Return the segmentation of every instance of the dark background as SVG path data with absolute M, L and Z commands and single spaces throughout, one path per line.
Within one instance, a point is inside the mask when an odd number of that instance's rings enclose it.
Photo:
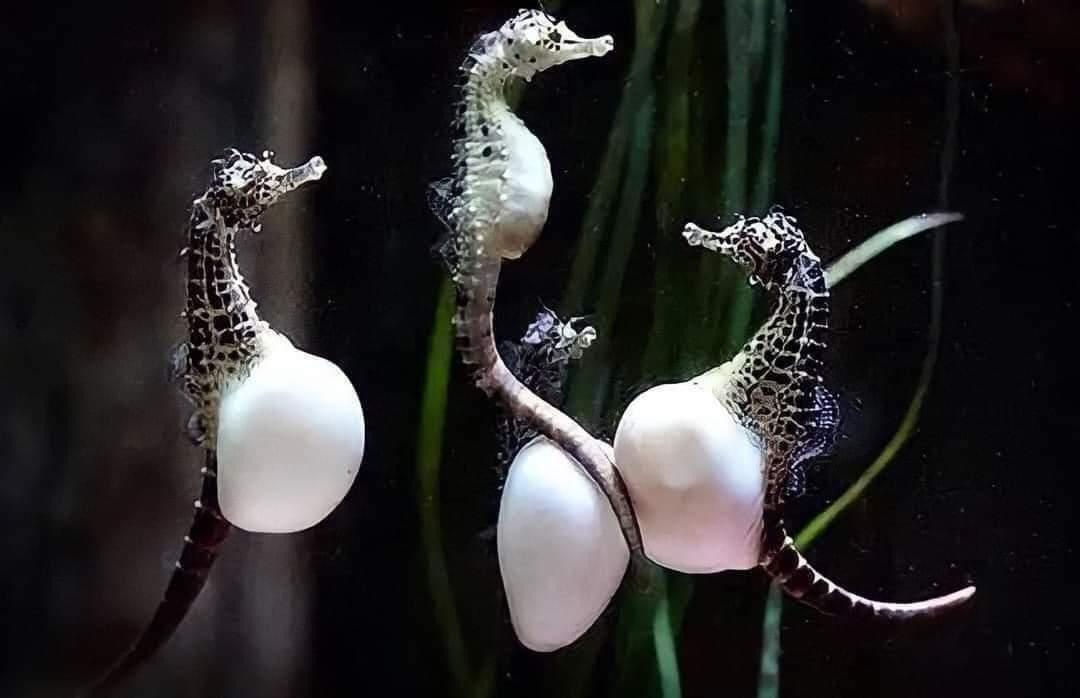
M 0 696 L 63 696 L 102 669 L 134 637 L 161 595 L 197 492 L 199 457 L 180 435 L 186 408 L 165 377 L 169 347 L 181 337 L 182 268 L 175 262 L 191 198 L 204 189 L 207 162 L 225 146 L 275 149 L 287 164 L 320 153 L 330 168 L 324 180 L 269 215 L 263 236 L 241 247 L 266 319 L 345 368 L 360 393 L 368 419 L 368 452 L 352 494 L 322 526 L 288 538 L 234 534 L 202 597 L 173 641 L 125 689 L 133 696 L 453 695 L 443 644 L 432 614 L 419 535 L 415 463 L 418 405 L 440 271 L 428 251 L 440 228 L 424 206 L 424 184 L 447 173 L 455 66 L 470 38 L 506 19 L 514 3 L 279 2 L 10 3 L 0 24 L 0 132 L 6 140 L 0 178 L 0 352 L 5 398 L 0 409 Z M 780 680 L 783 696 L 1072 696 L 1077 583 L 1070 577 L 1078 420 L 1075 333 L 1079 248 L 1075 223 L 1080 11 L 1071 1 L 956 3 L 960 56 L 956 158 L 948 177 L 948 205 L 968 217 L 947 234 L 941 357 L 917 434 L 867 496 L 815 545 L 811 557 L 820 569 L 864 594 L 908 599 L 975 581 L 980 592 L 971 610 L 929 630 L 868 631 L 785 606 Z M 798 216 L 823 259 L 835 257 L 879 227 L 939 205 L 949 77 L 936 1 L 791 1 L 776 200 Z M 926 345 L 930 241 L 921 238 L 889 252 L 836 291 L 830 380 L 845 406 L 844 437 L 791 515 L 802 522 L 838 495 L 890 437 L 911 394 Z M 633 35 L 631 2 L 568 2 L 563 13 L 581 35 L 615 34 L 616 53 L 547 73 L 529 89 L 519 111 L 549 149 L 557 183 L 551 218 L 536 250 L 507 268 L 500 296 L 500 334 L 517 337 L 539 298 L 557 302 L 627 67 Z M 535 656 L 516 645 L 506 617 L 490 535 L 498 500 L 492 409 L 455 368 L 443 469 L 443 536 L 468 646 L 496 662 L 494 695 L 552 695 L 550 676 L 572 670 L 575 655 Z M 754 695 L 764 582 L 757 574 L 727 574 L 697 580 L 678 645 L 684 696 Z M 611 641 L 612 611 L 586 641 L 598 649 L 585 685 L 590 695 L 608 695 L 622 666 Z M 648 236 L 639 236 L 625 302 L 650 289 Z M 719 11 L 705 10 L 699 40 L 723 43 Z M 288 290 L 267 281 L 279 267 L 292 276 Z M 290 229 L 292 248 L 273 242 Z

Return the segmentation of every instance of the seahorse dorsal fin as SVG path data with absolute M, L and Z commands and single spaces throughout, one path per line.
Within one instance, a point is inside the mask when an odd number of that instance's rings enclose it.
M 186 341 L 182 341 L 173 347 L 169 355 L 168 378 L 169 382 L 177 382 L 189 371 L 189 360 L 190 344 Z
M 453 241 L 456 232 L 451 220 L 454 203 L 453 189 L 454 177 L 450 176 L 430 183 L 427 188 L 427 202 L 431 211 L 443 225 L 445 229 L 431 248 L 434 255 L 440 258 L 453 270 L 455 266 Z
M 448 177 L 429 183 L 427 190 L 427 203 L 432 212 L 452 234 L 453 230 L 450 218 L 453 207 L 453 177 Z

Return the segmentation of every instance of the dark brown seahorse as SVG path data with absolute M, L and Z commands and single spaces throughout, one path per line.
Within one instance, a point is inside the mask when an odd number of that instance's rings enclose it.
M 522 10 L 498 29 L 477 38 L 462 66 L 463 77 L 453 161 L 454 175 L 431 186 L 429 199 L 435 212 L 447 226 L 450 235 L 440 247 L 457 291 L 458 309 L 455 320 L 459 349 L 465 362 L 472 367 L 477 386 L 502 403 L 516 417 L 530 423 L 537 431 L 556 441 L 582 465 L 612 503 L 631 551 L 641 551 L 640 536 L 626 490 L 604 446 L 571 418 L 545 401 L 519 381 L 500 358 L 492 332 L 494 301 L 502 259 L 517 259 L 539 236 L 547 216 L 552 184 L 550 165 L 544 147 L 511 110 L 504 95 L 505 84 L 513 77 L 530 80 L 538 73 L 570 60 L 604 55 L 614 47 L 610 36 L 588 39 L 577 36 L 564 23 L 539 10 Z
M 822 372 L 829 313 L 829 292 L 820 260 L 811 250 L 794 219 L 776 211 L 762 218 L 741 218 L 720 232 L 711 232 L 689 223 L 683 233 L 688 242 L 724 254 L 747 270 L 751 284 L 759 284 L 776 298 L 776 307 L 766 322 L 722 371 L 713 389 L 732 414 L 760 441 L 765 453 L 766 487 L 761 567 L 777 580 L 789 595 L 828 614 L 896 619 L 937 616 L 967 601 L 975 593 L 972 586 L 945 596 L 914 603 L 887 603 L 867 599 L 847 591 L 818 573 L 801 554 L 785 531 L 782 515 L 784 495 L 801 475 L 802 463 L 827 448 L 837 421 L 837 403 L 824 386 Z
M 590 326 L 580 324 L 583 318 L 572 318 L 564 322 L 552 311 L 544 307 L 528 327 L 519 342 L 503 342 L 499 344 L 500 353 L 511 372 L 527 387 L 544 400 L 554 405 L 562 402 L 565 384 L 571 359 L 579 359 L 596 338 L 596 330 Z M 500 416 L 498 430 L 500 446 L 499 460 L 504 469 L 508 467 L 520 449 L 537 435 L 535 428 L 527 421 L 507 414 Z
M 231 527 L 219 510 L 216 480 L 216 417 L 223 385 L 244 375 L 260 354 L 260 335 L 273 331 L 260 318 L 236 260 L 236 234 L 240 231 L 259 232 L 261 215 L 281 197 L 305 183 L 319 178 L 326 167 L 318 156 L 296 168 L 285 170 L 272 163 L 268 151 L 260 158 L 231 149 L 212 163 L 211 183 L 203 195 L 194 200 L 188 230 L 188 245 L 180 252 L 187 262 L 187 295 L 184 313 L 189 337 L 174 353 L 172 371 L 195 408 L 186 428 L 191 441 L 205 450 L 201 493 L 195 504 L 194 518 L 165 594 L 148 626 L 132 646 L 89 691 L 91 695 L 103 695 L 158 650 L 175 632 L 203 587 L 219 549 Z

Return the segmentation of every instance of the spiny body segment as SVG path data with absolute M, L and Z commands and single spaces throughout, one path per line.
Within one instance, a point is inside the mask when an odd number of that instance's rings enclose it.
M 257 316 L 255 303 L 241 274 L 236 257 L 236 234 L 242 230 L 259 233 L 261 215 L 281 196 L 304 183 L 319 178 L 325 169 L 321 158 L 315 158 L 299 168 L 284 170 L 271 162 L 269 152 L 260 158 L 231 149 L 222 159 L 215 160 L 211 184 L 206 193 L 194 201 L 189 228 L 189 243 L 183 252 L 187 259 L 188 274 L 185 316 L 188 327 L 188 340 L 180 349 L 180 371 L 183 391 L 196 407 L 189 423 L 189 435 L 195 443 L 212 449 L 215 443 L 217 410 L 222 392 L 227 383 L 242 376 L 259 357 L 262 335 L 273 330 Z
M 829 312 L 828 292 L 821 264 L 791 217 L 775 212 L 764 218 L 743 218 L 720 232 L 710 232 L 690 223 L 684 232 L 688 243 L 727 255 L 747 270 L 751 284 L 758 284 L 777 297 L 777 306 L 768 319 L 731 361 L 718 396 L 743 425 L 762 439 L 766 455 L 766 508 L 779 509 L 787 492 L 801 489 L 802 463 L 829 448 L 838 418 L 837 403 L 824 386 L 822 372 Z

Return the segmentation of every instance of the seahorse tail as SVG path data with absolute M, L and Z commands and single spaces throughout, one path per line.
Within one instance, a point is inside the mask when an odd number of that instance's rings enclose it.
M 458 349 L 464 363 L 473 367 L 474 378 L 481 389 L 490 395 L 492 388 L 486 381 L 490 368 L 499 360 L 493 334 L 493 308 L 500 263 L 497 259 L 478 259 L 467 274 L 458 285 L 457 311 L 454 320 Z
M 195 515 L 177 563 L 162 600 L 149 624 L 133 645 L 89 690 L 87 695 L 93 697 L 103 696 L 148 659 L 169 640 L 202 590 L 220 547 L 232 527 L 224 518 L 218 506 L 216 475 L 216 454 L 207 450 L 201 494 L 195 505 Z
M 871 600 L 848 591 L 820 574 L 798 550 L 793 541 L 787 534 L 781 520 L 777 518 L 766 524 L 763 559 L 761 565 L 789 596 L 825 614 L 843 617 L 862 618 L 891 622 L 921 619 L 933 619 L 944 615 L 962 606 L 974 596 L 975 586 L 969 586 L 949 594 L 913 603 L 894 603 Z

